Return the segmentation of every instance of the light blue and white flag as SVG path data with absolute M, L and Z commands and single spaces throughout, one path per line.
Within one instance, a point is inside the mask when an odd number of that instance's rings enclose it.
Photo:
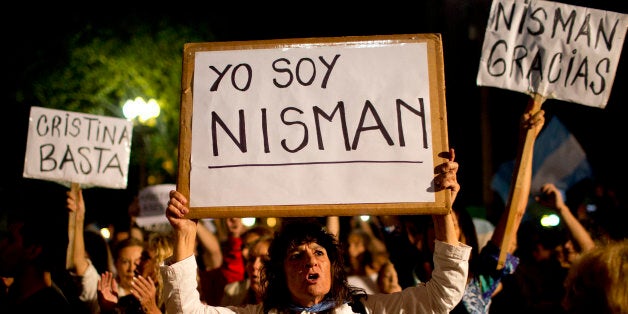
M 554 183 L 563 194 L 573 185 L 586 178 L 592 177 L 592 170 L 589 164 L 584 151 L 576 139 L 560 121 L 557 117 L 553 117 L 537 137 L 534 146 L 532 169 L 532 175 L 531 194 L 536 194 L 544 183 Z M 491 188 L 499 194 L 505 204 L 507 203 L 510 186 L 514 169 L 514 160 L 501 164 L 491 182 Z

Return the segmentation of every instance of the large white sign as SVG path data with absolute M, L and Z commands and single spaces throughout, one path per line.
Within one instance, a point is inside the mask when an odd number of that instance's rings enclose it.
M 29 178 L 43 179 L 58 182 L 65 185 L 73 183 L 78 183 L 85 187 L 94 186 L 121 189 L 125 189 L 127 185 L 128 170 L 130 157 L 133 124 L 125 119 L 87 114 L 33 106 L 30 112 L 28 134 L 23 176 Z
M 306 49 L 256 49 L 236 53 L 224 51 L 200 52 L 196 54 L 194 113 L 193 118 L 192 167 L 201 171 L 193 172 L 191 179 L 191 199 L 196 202 L 218 206 L 239 205 L 275 205 L 335 203 L 381 203 L 399 201 L 433 200 L 433 195 L 418 187 L 421 178 L 430 178 L 433 173 L 431 146 L 426 145 L 431 133 L 429 121 L 430 111 L 426 44 L 406 44 L 375 47 L 313 47 Z M 396 173 L 394 194 L 382 187 L 382 183 L 390 180 L 389 173 Z M 214 182 L 219 184 L 207 193 L 205 187 Z M 348 190 L 350 195 L 339 193 Z
M 397 43 L 381 44 L 367 42 L 361 45 L 316 45 L 279 48 L 196 52 L 194 60 L 193 101 L 190 190 L 191 206 L 231 206 L 419 202 L 434 202 L 434 191 L 429 189 L 434 173 L 428 51 L 426 43 Z
M 628 15 L 624 14 L 564 4 L 552 1 L 493 0 L 485 35 L 477 78 L 477 84 L 502 88 L 529 94 L 539 94 L 547 98 L 552 98 L 594 107 L 604 108 L 609 98 L 627 29 Z

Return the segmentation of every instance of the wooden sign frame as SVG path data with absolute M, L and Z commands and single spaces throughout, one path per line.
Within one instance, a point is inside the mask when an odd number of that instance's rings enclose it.
M 191 195 L 192 155 L 192 132 L 195 68 L 197 52 L 218 51 L 239 51 L 253 49 L 274 49 L 320 47 L 343 47 L 395 45 L 410 43 L 424 43 L 427 50 L 427 68 L 429 84 L 429 107 L 431 112 L 428 120 L 431 126 L 431 135 L 430 142 L 432 153 L 432 162 L 434 167 L 447 160 L 438 156 L 440 152 L 448 152 L 447 120 L 446 115 L 443 52 L 442 43 L 440 34 L 404 34 L 402 35 L 387 35 L 292 39 L 224 42 L 188 43 L 184 45 L 182 72 L 182 80 L 177 189 L 191 201 L 189 218 L 260 217 L 307 217 L 330 216 L 431 214 L 447 214 L 451 209 L 450 194 L 444 191 L 434 192 L 433 187 L 434 169 L 430 169 L 432 176 L 425 179 L 427 190 L 433 194 L 434 201 L 369 203 L 297 204 L 281 205 L 241 205 L 215 206 L 195 205 Z M 212 186 L 202 187 L 211 190 Z

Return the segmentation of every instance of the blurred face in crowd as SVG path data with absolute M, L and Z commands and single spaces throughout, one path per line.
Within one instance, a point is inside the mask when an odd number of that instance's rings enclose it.
M 397 273 L 392 263 L 388 263 L 383 265 L 379 273 L 378 278 L 378 284 L 380 292 L 389 294 L 390 293 L 398 292 L 402 290 L 398 283 L 398 278 Z
M 148 234 L 147 240 L 144 244 L 144 249 L 142 252 L 140 265 L 137 271 L 145 278 L 151 277 L 156 284 L 159 280 L 159 266 L 162 261 L 173 254 L 173 246 L 172 239 L 167 233 L 153 232 Z
M 563 267 L 570 267 L 580 255 L 573 244 L 572 240 L 568 240 L 564 243 L 556 247 L 556 252 L 557 258 Z
M 119 285 L 123 288 L 127 290 L 131 289 L 131 284 L 135 275 L 135 272 L 140 264 L 142 257 L 143 247 L 139 245 L 135 245 L 129 246 L 120 249 L 118 257 L 116 259 L 115 264 L 118 274 Z
M 263 263 L 269 260 L 268 251 L 270 241 L 261 240 L 254 245 L 251 249 L 249 253 L 249 257 L 246 261 L 246 269 L 248 277 L 250 281 L 250 286 L 253 290 L 259 302 L 262 289 L 261 279 Z
M 347 239 L 348 245 L 348 251 L 349 257 L 353 258 L 357 258 L 360 254 L 364 253 L 366 250 L 365 244 L 363 239 L 360 235 L 356 234 L 350 234 Z
M 284 261 L 284 270 L 288 288 L 291 294 L 292 301 L 299 305 L 309 307 L 322 301 L 331 288 L 331 281 L 332 277 L 331 270 L 331 263 L 326 250 L 324 247 L 315 242 L 309 242 L 297 246 L 289 250 Z
M 259 234 L 251 233 L 250 232 L 247 236 L 242 238 L 242 255 L 245 260 L 247 261 L 251 246 L 258 240 L 259 240 L 260 236 Z

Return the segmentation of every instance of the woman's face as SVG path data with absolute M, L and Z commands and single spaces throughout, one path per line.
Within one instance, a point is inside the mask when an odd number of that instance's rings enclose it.
M 393 265 L 389 263 L 390 264 L 385 264 L 379 273 L 378 278 L 378 282 L 381 293 L 386 293 L 388 294 L 401 291 L 402 290 L 398 283 L 398 278 L 397 273 Z
M 361 236 L 356 234 L 352 234 L 350 235 L 349 235 L 347 240 L 348 244 L 348 251 L 349 257 L 353 258 L 357 258 L 360 254 L 364 253 L 366 250 L 364 243 L 364 242 Z
M 563 267 L 569 268 L 576 261 L 580 255 L 574 246 L 573 242 L 570 240 L 568 240 L 562 244 L 556 247 L 557 258 Z
M 331 264 L 326 249 L 320 245 L 314 242 L 310 242 L 298 246 L 288 251 L 284 264 L 284 270 L 288 288 L 291 294 L 291 298 L 296 304 L 309 307 L 322 301 L 331 288 Z
M 123 288 L 128 290 L 131 288 L 131 284 L 135 275 L 135 272 L 139 265 L 141 260 L 143 250 L 143 246 L 130 246 L 121 249 L 115 263 L 116 269 L 118 274 L 119 284 Z
M 256 294 L 256 296 L 260 296 L 262 288 L 261 283 L 261 271 L 264 261 L 269 259 L 268 253 L 269 243 L 268 241 L 261 241 L 254 245 L 251 249 L 249 253 L 246 265 L 246 269 L 250 282 L 250 286 Z
M 246 237 L 242 239 L 243 243 L 242 248 L 242 255 L 245 260 L 248 259 L 248 255 L 250 250 L 250 246 L 261 237 L 258 235 L 253 233 L 249 233 Z

